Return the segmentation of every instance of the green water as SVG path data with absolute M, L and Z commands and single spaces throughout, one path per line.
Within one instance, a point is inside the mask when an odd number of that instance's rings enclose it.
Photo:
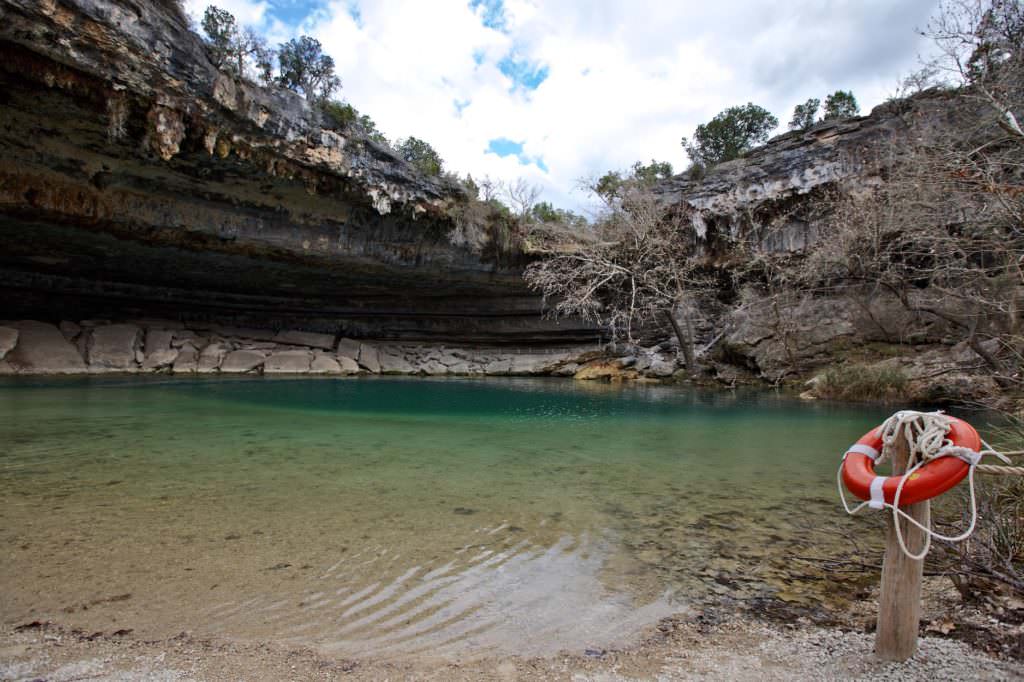
M 766 598 L 810 606 L 835 604 L 853 589 L 793 557 L 829 555 L 847 544 L 842 533 L 865 528 L 862 520 L 847 521 L 836 501 L 833 478 L 841 449 L 883 418 L 884 411 L 799 402 L 769 393 L 706 392 L 659 386 L 613 386 L 564 380 L 214 379 L 94 378 L 0 382 L 0 516 L 5 550 L 0 558 L 0 611 L 9 623 L 45 618 L 95 631 L 126 629 L 158 637 L 185 631 L 210 636 L 301 644 L 345 656 L 499 651 L 532 654 L 625 642 L 661 617 L 724 601 L 744 605 Z

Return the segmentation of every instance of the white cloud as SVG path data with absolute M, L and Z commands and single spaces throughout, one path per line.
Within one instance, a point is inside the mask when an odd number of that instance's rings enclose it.
M 796 103 L 839 89 L 853 89 L 865 112 L 893 91 L 897 78 L 915 66 L 917 53 L 925 48 L 914 31 L 932 12 L 937 0 L 810 0 L 788 3 L 729 0 L 678 2 L 601 0 L 573 3 L 556 0 L 504 0 L 504 25 L 495 29 L 484 26 L 485 7 L 471 8 L 468 0 L 330 0 L 302 26 L 334 57 L 344 86 L 343 97 L 372 117 L 390 138 L 414 135 L 431 142 L 454 171 L 511 180 L 523 175 L 543 186 L 544 197 L 559 205 L 579 208 L 587 198 L 575 189 L 577 180 L 642 160 L 669 160 L 681 171 L 688 161 L 678 141 L 725 107 L 752 101 L 774 112 L 784 127 Z M 509 55 L 547 70 L 547 78 L 533 91 L 517 88 L 498 66 Z M 270 30 L 273 22 L 265 2 L 221 0 L 242 21 Z M 486 152 L 489 141 L 500 137 L 523 143 L 523 156 L 543 159 L 548 171 Z M 469 103 L 458 113 L 455 102 Z

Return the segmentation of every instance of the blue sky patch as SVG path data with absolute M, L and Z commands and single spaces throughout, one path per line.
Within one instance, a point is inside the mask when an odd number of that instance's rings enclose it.
M 323 9 L 326 4 L 326 0 L 268 0 L 268 14 L 289 26 L 298 26 L 310 15 Z
M 507 21 L 505 16 L 503 0 L 470 0 L 469 6 L 473 11 L 481 14 L 481 22 L 485 27 L 504 32 L 507 27 Z
M 347 12 L 359 28 L 363 28 L 363 23 L 361 11 L 358 2 L 352 0 L 348 3 Z
M 514 155 L 518 157 L 522 157 L 523 147 L 523 143 L 513 141 L 506 138 L 497 138 L 489 141 L 487 152 L 496 154 L 500 157 L 505 157 L 510 155 Z
M 496 138 L 489 141 L 486 153 L 493 153 L 500 157 L 514 156 L 521 165 L 535 165 L 545 172 L 549 171 L 548 167 L 541 156 L 533 157 L 528 156 L 523 153 L 524 146 L 522 142 L 518 142 L 505 138 Z
M 513 81 L 513 90 L 519 88 L 530 90 L 535 90 L 549 76 L 549 68 L 545 65 L 534 63 L 524 59 L 517 59 L 509 54 L 498 63 L 499 70 L 507 77 Z

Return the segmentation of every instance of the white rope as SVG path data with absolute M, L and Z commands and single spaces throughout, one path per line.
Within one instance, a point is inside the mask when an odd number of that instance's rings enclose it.
M 951 427 L 950 419 L 941 412 L 920 412 L 907 410 L 898 412 L 887 419 L 880 428 L 880 434 L 883 445 L 880 455 L 874 460 L 876 466 L 885 459 L 898 438 L 901 429 L 907 441 L 909 452 L 907 470 L 900 478 L 892 503 L 865 501 L 852 509 L 846 501 L 842 479 L 842 462 L 837 473 L 837 484 L 843 507 L 848 514 L 854 515 L 866 507 L 891 509 L 898 542 L 901 549 L 907 557 L 916 560 L 922 559 L 927 555 L 933 538 L 951 542 L 963 541 L 973 533 L 977 520 L 977 508 L 974 479 L 975 470 L 982 458 L 987 455 L 994 456 L 1006 463 L 1011 463 L 1009 459 L 982 440 L 983 448 L 979 453 L 967 447 L 957 446 L 947 437 Z M 945 456 L 954 456 L 967 462 L 969 466 L 968 479 L 970 495 L 971 520 L 967 529 L 957 536 L 945 536 L 920 523 L 898 508 L 905 483 L 922 467 L 934 459 Z M 925 545 L 919 553 L 913 553 L 907 548 L 899 520 L 902 517 L 925 533 Z

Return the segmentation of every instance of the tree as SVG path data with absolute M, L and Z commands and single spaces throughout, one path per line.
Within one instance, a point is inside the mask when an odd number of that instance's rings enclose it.
M 820 100 L 816 98 L 809 98 L 805 103 L 797 105 L 794 109 L 793 116 L 789 124 L 790 130 L 806 130 L 815 125 L 817 113 L 820 107 Z
M 698 125 L 691 141 L 683 136 L 682 143 L 693 163 L 709 168 L 720 163 L 738 158 L 753 148 L 767 141 L 769 135 L 779 124 L 778 119 L 765 109 L 752 103 L 746 105 L 730 107 L 717 115 L 708 123 Z
M 643 186 L 648 187 L 652 186 L 658 182 L 664 180 L 671 178 L 673 174 L 673 168 L 670 162 L 659 162 L 653 159 L 650 163 L 645 165 L 638 161 L 634 163 L 631 169 L 631 178 L 635 180 Z
M 302 36 L 280 45 L 278 52 L 279 71 L 278 82 L 281 86 L 303 94 L 308 99 L 315 102 L 328 99 L 335 90 L 341 88 L 341 83 L 334 71 L 335 66 L 334 61 L 329 55 L 324 54 L 320 42 L 310 36 Z
M 681 214 L 669 209 L 648 191 L 634 185 L 616 199 L 592 230 L 548 230 L 544 224 L 529 234 L 533 251 L 544 257 L 528 266 L 524 276 L 531 287 L 541 292 L 553 316 L 577 316 L 600 325 L 615 339 L 623 337 L 632 344 L 640 330 L 653 324 L 667 322 L 678 339 L 689 372 L 695 372 L 697 368 L 692 329 L 687 312 L 692 300 L 710 287 L 690 240 L 689 221 Z
M 557 225 L 569 229 L 579 229 L 587 226 L 587 220 L 582 216 L 577 214 L 570 210 L 558 208 L 554 207 L 550 202 L 543 201 L 534 205 L 531 211 L 531 217 L 534 222 L 550 225 Z
M 247 77 L 251 71 L 255 71 L 256 77 L 265 85 L 272 84 L 274 53 L 267 46 L 265 39 L 249 26 L 240 30 L 234 17 L 230 12 L 211 5 L 206 8 L 202 21 L 202 27 L 207 36 L 207 43 L 212 61 L 216 67 L 238 78 Z
M 238 40 L 238 27 L 235 17 L 229 12 L 212 5 L 207 7 L 204 13 L 201 25 L 207 36 L 210 55 L 215 66 L 220 69 L 235 69 L 235 63 L 233 59 L 234 46 Z M 234 75 L 242 75 L 239 70 Z
M 530 215 L 538 197 L 541 195 L 541 188 L 530 183 L 525 178 L 519 178 L 514 182 L 508 183 L 505 187 L 505 194 L 509 205 L 521 223 L 526 221 Z
M 847 91 L 838 90 L 827 96 L 825 101 L 823 117 L 823 121 L 844 119 L 854 117 L 859 114 L 859 106 L 851 90 Z
M 619 171 L 609 171 L 592 183 L 589 189 L 607 202 L 614 199 L 620 198 L 627 187 L 640 187 L 649 188 L 658 182 L 673 177 L 673 168 L 671 163 L 653 160 L 648 164 L 636 161 L 625 175 Z
M 411 136 L 399 142 L 396 147 L 399 156 L 426 175 L 437 176 L 442 173 L 443 161 L 439 155 L 429 143 Z

